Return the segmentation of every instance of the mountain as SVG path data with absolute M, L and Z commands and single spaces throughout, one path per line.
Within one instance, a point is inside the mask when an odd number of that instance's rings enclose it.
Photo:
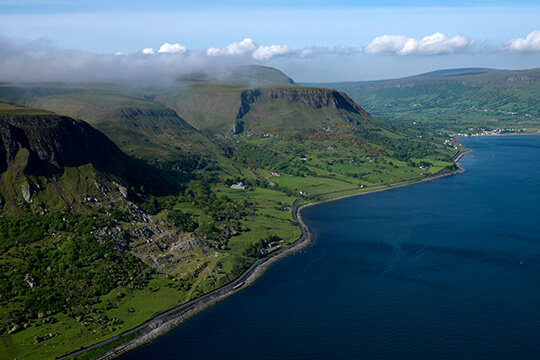
M 308 88 L 296 86 L 280 87 L 276 86 L 253 89 L 234 84 L 220 84 L 192 83 L 189 91 L 173 93 L 155 94 L 155 100 L 173 109 L 193 126 L 201 131 L 210 135 L 221 135 L 258 132 L 265 131 L 272 128 L 295 129 L 302 129 L 319 127 L 331 119 L 364 122 L 373 120 L 368 113 L 358 106 L 345 94 L 332 90 L 320 88 Z
M 454 170 L 451 159 L 457 151 L 445 136 L 432 135 L 423 137 L 373 117 L 343 92 L 319 87 L 300 87 L 278 70 L 262 67 L 244 67 L 220 77 L 196 74 L 165 84 L 0 84 L 0 109 L 0 296 L 0 358 L 42 358 L 45 352 L 54 358 L 120 334 L 162 312 L 228 283 L 265 253 L 297 240 L 301 233 L 290 211 L 296 204 L 416 181 Z
M 408 124 L 419 123 L 445 131 L 457 132 L 472 129 L 491 129 L 502 128 L 525 129 L 532 132 L 539 128 L 540 110 L 537 105 L 537 100 L 540 96 L 540 69 L 517 71 L 472 68 L 445 70 L 400 79 L 379 81 L 325 84 L 325 85 L 347 93 L 358 103 L 370 111 L 373 115 L 383 119 L 400 121 Z
M 149 166 L 130 158 L 102 133 L 84 122 L 38 109 L 23 107 L 0 101 L 0 191 L 5 203 L 4 209 L 6 213 L 17 212 L 22 207 L 29 207 L 44 212 L 54 207 L 80 209 L 85 197 L 92 196 L 102 199 L 103 195 L 95 184 L 117 188 L 138 188 L 142 186 L 153 188 L 152 184 L 156 179 L 149 170 Z M 167 188 L 166 182 L 162 181 L 163 188 Z
M 192 175 L 193 171 L 202 170 L 208 165 L 221 163 L 221 167 L 228 168 L 228 163 L 223 160 L 220 148 L 177 115 L 175 111 L 156 102 L 149 96 L 145 96 L 132 87 L 127 85 L 65 84 L 39 84 L 11 85 L 0 86 L 0 97 L 19 104 L 41 108 L 60 114 L 84 120 L 109 137 L 125 153 L 166 170 L 175 170 L 168 179 L 172 182 L 183 182 Z M 182 82 L 179 87 L 183 88 Z
M 459 68 L 457 69 L 447 69 L 429 72 L 418 75 L 415 77 L 439 77 L 456 76 L 471 75 L 475 75 L 498 71 L 501 71 L 496 69 L 484 68 Z
M 295 81 L 276 68 L 257 65 L 246 65 L 237 67 L 230 69 L 209 69 L 203 72 L 183 74 L 177 79 L 183 82 L 198 82 L 219 83 L 240 84 L 244 86 L 252 88 L 279 85 L 283 86 L 290 85 L 295 85 Z
M 225 82 L 234 83 L 245 84 L 252 88 L 283 85 L 296 85 L 293 79 L 289 77 L 282 72 L 275 68 L 255 65 L 248 65 L 236 68 L 226 80 Z
M 409 134 L 373 117 L 343 92 L 325 88 L 299 86 L 278 70 L 259 66 L 248 66 L 224 73 L 221 77 L 197 74 L 179 79 L 175 83 L 132 86 L 128 84 L 28 84 L 24 85 L 6 84 L 0 86 L 0 97 L 22 104 L 37 106 L 61 114 L 83 119 L 102 131 L 125 152 L 168 171 L 170 181 L 181 186 L 196 178 L 208 175 L 235 178 L 246 172 L 238 167 L 238 160 L 244 167 L 295 172 L 296 161 L 293 155 L 306 152 L 323 147 L 327 149 L 303 165 L 322 167 L 329 163 L 325 158 L 333 157 L 334 141 L 339 139 L 355 145 L 358 150 L 348 152 L 341 161 L 353 162 L 355 157 L 385 155 L 402 160 L 413 155 L 419 159 L 432 152 L 437 159 L 447 159 L 448 149 L 410 138 Z M 256 139 L 273 137 L 257 144 L 258 151 L 253 147 Z M 358 170 L 341 167 L 342 171 L 352 174 Z M 274 154 L 273 160 L 281 165 L 275 166 L 268 154 Z M 252 88 L 253 83 L 269 85 Z
M 26 174 L 49 176 L 61 173 L 64 168 L 92 164 L 96 169 L 105 170 L 117 170 L 117 165 L 127 158 L 107 137 L 84 122 L 52 113 L 10 104 L 0 101 L 0 124 L 1 128 L 0 139 L 2 146 L 0 152 L 0 168 L 2 172 L 7 170 L 14 162 L 21 151 L 27 153 Z

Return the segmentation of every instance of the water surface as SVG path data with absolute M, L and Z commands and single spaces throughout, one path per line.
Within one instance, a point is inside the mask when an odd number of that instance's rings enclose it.
M 330 359 L 344 358 L 367 359 L 511 359 L 536 358 L 540 352 L 540 236 L 538 229 L 540 202 L 540 137 L 535 135 L 462 139 L 465 146 L 475 150 L 460 161 L 466 173 L 403 188 L 350 198 L 309 208 L 302 215 L 317 237 L 312 246 L 275 264 L 251 286 L 193 318 L 156 341 L 127 354 L 122 359 Z

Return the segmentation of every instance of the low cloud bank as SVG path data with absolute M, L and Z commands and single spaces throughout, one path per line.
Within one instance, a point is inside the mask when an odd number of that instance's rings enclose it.
M 152 48 L 146 48 L 134 53 L 101 54 L 75 49 L 69 50 L 56 48 L 44 39 L 30 42 L 11 40 L 0 36 L 0 81 L 45 82 L 51 81 L 70 82 L 147 81 L 175 78 L 192 73 L 207 74 L 209 78 L 223 78 L 238 66 L 256 63 L 264 64 L 281 57 L 308 59 L 324 56 L 347 56 L 357 54 L 368 56 L 438 56 L 463 53 L 500 52 L 527 54 L 540 54 L 540 31 L 534 31 L 524 37 L 510 39 L 506 43 L 491 47 L 460 34 L 451 37 L 438 33 L 417 39 L 401 35 L 382 35 L 358 48 L 338 46 L 333 47 L 317 46 L 307 46 L 300 48 L 293 48 L 285 44 L 260 45 L 249 37 L 239 42 L 234 42 L 222 48 L 211 47 L 207 49 L 191 50 L 178 43 L 164 43 L 157 51 Z
M 266 62 L 278 57 L 288 56 L 302 58 L 311 57 L 319 55 L 329 55 L 327 54 L 344 55 L 351 54 L 360 52 L 360 50 L 349 47 L 338 47 L 308 46 L 298 49 L 294 49 L 287 45 L 280 45 L 276 44 L 270 45 L 257 45 L 251 38 L 247 38 L 240 42 L 235 42 L 228 45 L 222 49 L 212 47 L 207 50 L 207 55 L 216 57 L 237 56 L 245 56 L 250 57 L 254 60 L 262 62 Z
M 229 71 L 245 62 L 231 59 L 223 59 L 219 62 L 209 57 L 203 51 L 189 51 L 183 45 L 164 43 L 157 52 L 151 48 L 144 49 L 139 52 L 130 54 L 122 52 L 114 54 L 102 54 L 73 49 L 69 50 L 56 48 L 44 39 L 30 42 L 14 41 L 0 37 L 0 81 L 17 82 L 74 82 L 145 81 L 160 81 L 164 79 L 177 78 L 185 74 L 213 72 L 217 73 Z

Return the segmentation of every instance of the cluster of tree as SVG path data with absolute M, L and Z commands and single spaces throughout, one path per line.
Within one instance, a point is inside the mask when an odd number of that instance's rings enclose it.
M 259 146 L 254 145 L 243 142 L 236 144 L 232 158 L 235 161 L 250 167 L 261 168 L 268 168 L 272 163 L 289 160 L 285 156 L 269 148 L 269 146 L 264 146 L 264 150 Z
M 148 213 L 154 215 L 160 212 L 166 208 L 165 203 L 164 201 L 160 201 L 160 198 L 153 196 L 148 199 L 139 203 L 139 207 Z
M 17 218 L 5 217 L 0 217 L 0 254 L 6 251 L 11 247 L 35 242 L 44 238 L 46 234 L 58 232 L 68 232 L 75 235 L 84 234 L 88 234 L 95 229 L 107 225 L 107 219 L 101 216 L 93 216 L 82 214 L 60 213 L 51 213 L 44 216 L 39 216 L 30 213 Z
M 184 202 L 189 202 L 201 209 L 215 221 L 221 221 L 238 220 L 250 214 L 253 214 L 255 210 L 253 205 L 244 199 L 240 200 L 232 200 L 226 195 L 222 195 L 218 196 L 210 189 L 209 185 L 201 180 L 190 181 L 184 193 L 185 194 L 179 196 L 179 201 Z
M 335 141 L 339 142 L 346 147 L 356 147 L 364 151 L 368 154 L 375 155 L 380 155 L 384 153 L 384 150 L 378 147 L 372 145 L 362 137 L 359 136 L 351 131 L 347 130 L 342 132 L 327 132 L 320 130 L 310 129 L 306 129 L 294 133 L 290 135 L 290 139 L 298 142 L 302 142 L 306 140 L 319 141 L 317 142 L 326 141 Z
M 152 165 L 164 170 L 171 170 L 175 171 L 188 173 L 197 170 L 204 169 L 208 164 L 207 159 L 203 156 L 199 154 L 184 154 L 183 156 L 177 155 L 174 160 L 164 161 L 148 161 Z
M 175 209 L 167 214 L 167 221 L 168 223 L 177 227 L 181 230 L 185 232 L 192 232 L 196 230 L 200 225 L 193 219 L 193 214 L 189 212 L 184 212 Z
M 231 237 L 237 235 L 241 232 L 248 231 L 247 227 L 239 222 L 233 221 L 227 222 L 204 222 L 200 223 L 195 233 L 206 240 L 206 244 L 215 248 L 219 248 L 224 249 L 227 247 L 228 241 Z
M 442 160 L 444 157 L 433 143 L 427 141 L 415 140 L 408 138 L 395 138 L 387 136 L 372 130 L 369 129 L 365 130 L 359 130 L 360 135 L 371 142 L 390 150 L 393 158 L 403 161 L 405 161 L 412 157 L 415 158 L 422 158 L 435 155 L 440 155 Z
M 38 240 L 37 233 L 41 229 L 40 241 L 29 243 L 24 233 L 18 234 L 11 233 L 11 248 L 4 247 L 3 255 L 0 259 L 0 305 L 6 313 L 0 320 L 0 332 L 16 330 L 24 324 L 45 316 L 51 316 L 61 311 L 73 317 L 81 308 L 91 311 L 99 296 L 106 294 L 119 285 L 131 288 L 142 288 L 147 282 L 152 271 L 138 259 L 126 252 L 119 251 L 115 239 L 97 239 L 90 234 L 91 230 L 104 224 L 104 220 L 95 215 L 50 214 L 36 219 L 32 217 L 14 220 L 2 219 L 2 231 L 8 231 L 15 226 L 9 225 L 10 221 L 25 221 L 39 223 L 33 227 L 34 240 Z
M 276 235 L 268 235 L 267 237 L 256 242 L 252 244 L 244 250 L 243 255 L 247 257 L 256 258 L 260 258 L 264 256 L 265 252 L 264 250 L 268 248 L 269 244 L 276 243 L 283 239 Z
M 303 164 L 293 164 L 293 166 L 287 168 L 282 171 L 282 172 L 298 177 L 311 176 L 315 176 L 318 174 L 317 173 L 311 170 L 306 166 Z

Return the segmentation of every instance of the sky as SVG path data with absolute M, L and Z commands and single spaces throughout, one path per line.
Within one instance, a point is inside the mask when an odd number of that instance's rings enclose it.
M 520 70 L 540 67 L 540 5 L 537 0 L 498 1 L 476 0 L 462 1 L 336 0 L 210 1 L 70 0 L 0 0 L 0 81 L 106 81 L 125 78 L 145 79 L 170 76 L 195 71 L 222 71 L 238 65 L 253 64 L 276 67 L 298 82 L 362 81 L 404 77 L 431 71 L 450 68 L 479 67 Z

